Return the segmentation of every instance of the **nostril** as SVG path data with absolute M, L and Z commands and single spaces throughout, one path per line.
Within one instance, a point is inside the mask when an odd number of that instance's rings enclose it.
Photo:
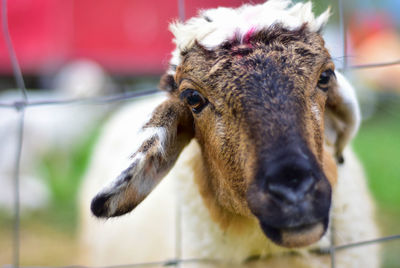
M 295 203 L 300 201 L 304 199 L 306 194 L 312 189 L 315 184 L 315 180 L 312 176 L 308 176 L 301 179 L 300 178 L 294 179 L 287 179 L 283 181 L 279 181 L 271 182 L 267 184 L 267 189 L 269 193 L 273 195 L 277 198 L 281 200 L 287 201 L 291 203 Z
M 281 200 L 286 200 L 292 203 L 296 203 L 298 200 L 298 195 L 290 188 L 281 184 L 275 183 L 270 183 L 267 188 L 270 194 L 274 195 L 277 198 Z
M 304 178 L 298 186 L 297 191 L 298 192 L 303 195 L 307 194 L 311 189 L 315 182 L 314 178 L 311 176 L 307 176 L 309 177 Z
M 315 175 L 318 170 L 311 157 L 304 157 L 296 153 L 288 153 L 280 157 L 264 162 L 263 166 L 266 169 L 261 169 L 257 175 L 258 179 L 263 184 L 262 186 L 265 191 L 270 193 L 272 197 L 290 203 L 303 201 L 308 193 L 310 193 L 318 181 L 320 176 Z

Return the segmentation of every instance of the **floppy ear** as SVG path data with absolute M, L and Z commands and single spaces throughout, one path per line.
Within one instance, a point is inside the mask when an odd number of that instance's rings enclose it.
M 139 148 L 132 156 L 132 164 L 118 176 L 109 186 L 104 189 L 92 200 L 91 209 L 94 215 L 98 217 L 112 217 L 122 215 L 134 209 L 152 190 L 168 172 L 174 164 L 183 148 L 189 143 L 193 136 L 193 117 L 189 110 L 179 99 L 171 97 L 157 107 L 153 113 L 151 118 L 142 128 L 142 133 L 145 137 Z
M 166 73 L 161 77 L 159 85 L 159 88 L 170 93 L 174 93 L 177 89 L 178 88 L 174 78 L 172 74 Z
M 344 76 L 340 72 L 335 71 L 337 82 L 337 87 L 332 89 L 328 93 L 327 107 L 325 117 L 325 128 L 326 138 L 334 145 L 336 158 L 339 163 L 343 163 L 344 159 L 343 158 L 342 153 L 346 145 L 357 132 L 361 118 L 359 106 L 354 89 Z

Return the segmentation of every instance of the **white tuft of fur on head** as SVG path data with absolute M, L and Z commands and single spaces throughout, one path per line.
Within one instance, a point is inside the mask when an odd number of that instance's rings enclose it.
M 327 22 L 330 15 L 330 10 L 328 9 L 316 18 L 312 10 L 312 2 L 292 4 L 292 0 L 269 0 L 264 3 L 256 5 L 244 5 L 238 8 L 228 8 L 222 7 L 200 11 L 198 16 L 194 17 L 183 23 L 179 22 L 174 22 L 170 25 L 170 29 L 174 36 L 174 41 L 176 48 L 172 53 L 172 57 L 170 62 L 171 66 L 178 66 L 181 61 L 180 56 L 181 52 L 193 46 L 196 41 L 207 48 L 212 49 L 229 40 L 235 38 L 242 40 L 248 33 L 255 33 L 276 24 L 280 24 L 289 30 L 293 30 L 307 24 L 309 30 L 315 32 L 319 31 Z M 175 70 L 171 68 L 168 74 L 174 74 Z

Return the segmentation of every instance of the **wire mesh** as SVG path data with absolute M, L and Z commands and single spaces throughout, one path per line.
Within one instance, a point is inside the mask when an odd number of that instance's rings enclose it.
M 29 101 L 23 77 L 10 35 L 8 26 L 7 9 L 7 0 L 2 0 L 2 26 L 3 34 L 10 59 L 14 76 L 18 89 L 21 93 L 21 99 L 13 102 L 0 102 L 0 108 L 9 109 L 14 109 L 19 112 L 18 127 L 18 140 L 16 152 L 14 171 L 14 210 L 13 253 L 13 262 L 12 267 L 20 267 L 20 195 L 19 190 L 21 153 L 23 146 L 23 137 L 25 110 L 30 107 L 52 105 L 98 105 L 135 99 L 141 97 L 153 94 L 159 91 L 158 89 L 145 90 L 134 92 L 97 97 L 65 100 L 41 100 Z M 350 69 L 360 69 L 386 67 L 400 65 L 400 59 L 389 62 L 381 62 L 368 64 L 348 66 L 347 59 L 347 51 L 346 28 L 344 12 L 345 8 L 345 1 L 338 0 L 340 23 L 340 33 L 342 42 L 343 60 L 342 65 L 343 71 Z M 334 230 L 331 230 L 331 246 L 320 251 L 330 255 L 332 268 L 336 268 L 335 252 L 357 247 L 363 246 L 395 240 L 400 240 L 400 235 L 387 236 L 375 239 L 342 245 L 335 245 L 333 238 Z M 183 263 L 199 263 L 218 264 L 219 260 L 207 259 L 180 259 L 180 245 L 177 243 L 176 253 L 177 259 L 166 261 L 143 263 L 137 263 L 122 265 L 106 266 L 110 268 L 146 267 L 159 266 L 178 266 Z M 185 21 L 185 0 L 178 0 L 178 14 L 181 21 Z M 78 268 L 87 266 L 62 266 L 59 268 Z M 177 240 L 180 240 L 178 231 Z M 25 266 L 29 268 L 35 266 Z

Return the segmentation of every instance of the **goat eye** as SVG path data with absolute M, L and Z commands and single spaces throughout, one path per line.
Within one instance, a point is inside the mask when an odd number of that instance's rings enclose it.
M 319 78 L 318 83 L 318 87 L 324 91 L 326 91 L 328 90 L 328 86 L 332 76 L 334 76 L 334 74 L 333 70 L 328 70 L 323 72 L 322 72 Z
M 205 107 L 208 102 L 207 99 L 202 96 L 198 91 L 191 89 L 186 89 L 188 90 L 184 90 L 180 95 L 180 99 L 185 101 L 189 106 L 191 106 L 193 112 L 196 113 L 200 113 L 204 107 Z

